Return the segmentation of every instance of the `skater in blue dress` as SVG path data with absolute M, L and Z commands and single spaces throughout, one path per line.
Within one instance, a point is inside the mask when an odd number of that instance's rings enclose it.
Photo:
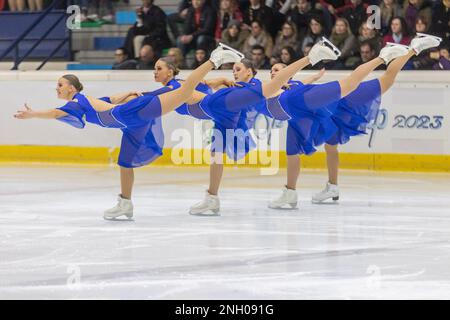
M 104 219 L 113 219 L 124 215 L 131 219 L 133 215 L 133 205 L 131 199 L 132 189 L 134 182 L 134 168 L 148 164 L 161 155 L 163 140 L 163 134 L 161 128 L 160 117 L 173 110 L 191 97 L 193 91 L 208 72 L 224 63 L 232 63 L 240 61 L 242 57 L 231 50 L 227 50 L 220 46 L 211 53 L 210 59 L 192 72 L 178 89 L 157 95 L 148 94 L 136 97 L 136 92 L 130 92 L 109 97 L 98 99 L 82 94 L 83 86 L 75 75 L 65 75 L 58 80 L 57 89 L 58 98 L 68 101 L 63 107 L 42 111 L 36 111 L 25 105 L 25 109 L 17 112 L 14 116 L 18 119 L 29 119 L 33 118 L 50 119 L 57 119 L 78 128 L 83 128 L 86 121 L 107 128 L 118 128 L 122 130 L 123 135 L 118 164 L 121 170 L 121 193 L 118 198 L 118 204 L 104 213 Z
M 423 50 L 439 45 L 439 38 L 426 35 L 421 35 L 413 40 L 410 47 L 396 46 L 399 50 L 403 50 L 404 54 L 396 58 L 389 64 L 385 73 L 379 78 L 363 82 L 351 93 L 338 101 L 318 110 L 318 116 L 321 120 L 318 124 L 317 128 L 309 140 L 314 143 L 304 145 L 304 139 L 301 134 L 305 127 L 296 122 L 288 121 L 288 126 L 286 147 L 287 157 L 287 182 L 280 197 L 270 202 L 269 207 L 274 209 L 285 208 L 296 208 L 297 201 L 296 185 L 300 170 L 300 154 L 308 154 L 308 150 L 315 151 L 314 147 L 324 143 L 327 156 L 327 161 L 329 180 L 324 190 L 314 195 L 312 199 L 313 203 L 320 203 L 328 199 L 339 200 L 339 191 L 337 187 L 338 165 L 338 156 L 337 145 L 347 143 L 352 136 L 365 134 L 367 126 L 375 119 L 381 103 L 381 97 L 393 84 L 397 75 L 409 59 Z
M 262 83 L 252 76 L 238 83 L 234 86 L 234 82 L 222 78 L 218 79 L 208 80 L 201 84 L 188 101 L 176 109 L 178 113 L 191 116 L 200 119 L 206 119 L 214 121 L 214 133 L 212 138 L 211 155 L 212 160 L 210 172 L 210 186 L 207 192 L 206 200 L 218 201 L 217 194 L 223 170 L 223 153 L 227 154 L 232 160 L 238 160 L 245 156 L 255 145 L 248 132 L 247 118 L 246 111 L 254 109 L 256 104 L 264 103 L 266 98 L 276 93 L 286 81 L 299 70 L 310 64 L 314 64 L 325 59 L 337 59 L 338 55 L 329 46 L 319 43 L 311 51 L 310 56 L 299 60 L 284 69 L 278 76 L 268 83 Z M 168 60 L 160 59 L 155 66 L 155 81 L 162 83 L 166 86 L 151 93 L 162 92 L 176 88 L 183 82 L 174 78 L 178 72 Z M 202 214 L 206 211 L 217 214 L 217 208 L 209 209 L 203 202 L 190 208 L 190 214 Z M 243 70 L 244 64 L 252 64 L 244 58 L 240 63 L 235 64 L 234 70 Z M 217 88 L 224 87 L 213 93 L 209 93 L 210 87 Z
M 357 88 L 360 82 L 374 69 L 381 64 L 400 55 L 405 54 L 404 50 L 396 47 L 388 48 L 383 52 L 384 59 L 378 58 L 359 67 L 349 76 L 341 80 L 321 85 L 292 85 L 288 91 L 280 89 L 302 68 L 297 65 L 305 58 L 315 62 L 322 59 L 316 48 L 326 48 L 335 53 L 334 60 L 340 53 L 328 40 L 324 39 L 310 50 L 309 56 L 295 62 L 278 72 L 276 76 L 267 83 L 262 83 L 254 78 L 255 71 L 249 60 L 247 65 L 245 59 L 233 66 L 233 74 L 238 84 L 245 84 L 246 90 L 241 93 L 235 89 L 231 88 L 219 90 L 216 95 L 224 90 L 229 90 L 237 95 L 233 100 L 229 99 L 224 103 L 208 101 L 210 105 L 231 111 L 236 107 L 239 112 L 241 107 L 252 109 L 278 120 L 292 120 L 301 124 L 302 132 L 302 144 L 312 152 L 315 138 L 322 122 L 327 120 L 330 116 L 325 117 L 319 116 L 318 111 L 339 100 Z M 210 167 L 210 185 L 205 195 L 204 200 L 191 207 L 190 213 L 197 215 L 218 215 L 220 208 L 220 202 L 217 194 L 223 171 L 223 164 L 213 162 Z M 325 127 L 327 131 L 321 136 L 331 136 L 333 129 Z M 264 101 L 258 94 L 263 91 Z M 227 115 L 234 114 L 230 111 Z M 204 110 L 202 102 L 200 105 Z M 230 98 L 231 94 L 225 98 Z M 224 129 L 232 128 L 231 126 Z

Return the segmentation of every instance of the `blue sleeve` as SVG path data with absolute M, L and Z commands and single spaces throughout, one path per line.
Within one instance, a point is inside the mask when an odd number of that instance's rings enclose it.
M 179 114 L 184 115 L 189 115 L 188 108 L 187 104 L 185 102 L 184 104 L 174 110 Z
M 146 95 L 151 95 L 155 96 L 174 90 L 171 88 L 166 86 L 159 89 L 152 91 L 148 92 L 144 92 L 141 94 Z
M 85 127 L 85 123 L 83 117 L 85 113 L 85 112 L 79 104 L 75 102 L 71 101 L 66 104 L 58 109 L 68 114 L 69 115 L 62 117 L 56 119 L 60 121 L 61 121 L 77 128 L 81 129 Z
M 212 94 L 212 89 L 207 85 L 203 83 L 199 83 L 196 88 L 197 91 L 207 94 Z
M 103 97 L 98 99 L 104 101 L 108 103 L 112 103 L 110 99 L 110 97 Z

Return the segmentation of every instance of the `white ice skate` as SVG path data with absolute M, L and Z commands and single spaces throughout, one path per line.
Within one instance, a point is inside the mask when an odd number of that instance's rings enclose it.
M 220 212 L 220 201 L 218 196 L 209 194 L 209 193 L 210 192 L 206 191 L 204 200 L 192 206 L 189 211 L 189 214 L 193 215 L 204 216 L 218 216 L 220 215 L 219 210 Z
M 312 198 L 312 203 L 321 203 L 330 198 L 335 201 L 339 200 L 339 189 L 337 185 L 331 184 L 327 182 L 325 189 L 318 193 L 313 195 Z
M 422 33 L 417 33 L 417 37 L 416 37 L 411 41 L 410 46 L 416 53 L 417 56 L 421 51 L 431 48 L 439 46 L 442 40 L 442 38 Z
M 125 216 L 130 220 L 133 216 L 133 205 L 131 200 L 122 198 L 120 194 L 118 197 L 118 202 L 116 206 L 112 208 L 105 211 L 104 214 L 104 219 L 109 220 L 113 220 L 124 215 Z
M 380 52 L 379 57 L 384 60 L 385 64 L 389 64 L 392 60 L 404 55 L 408 54 L 409 50 L 410 50 L 408 46 L 403 45 L 389 42 L 388 41 L 386 45 Z
M 222 64 L 229 63 L 236 63 L 241 61 L 244 57 L 244 55 L 240 52 L 224 44 L 220 43 L 219 43 L 218 47 L 211 53 L 210 57 L 210 61 L 214 64 L 216 69 L 218 69 Z
M 292 209 L 297 208 L 298 198 L 296 190 L 289 189 L 286 187 L 284 187 L 282 193 L 280 197 L 272 201 L 268 204 L 268 207 L 272 209 Z
M 311 49 L 308 55 L 310 62 L 312 66 L 323 60 L 337 60 L 341 54 L 340 50 L 335 46 L 327 39 L 324 37 L 322 37 L 322 40 L 315 44 Z

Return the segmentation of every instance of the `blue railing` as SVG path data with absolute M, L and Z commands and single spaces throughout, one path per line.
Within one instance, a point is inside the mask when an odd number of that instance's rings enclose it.
M 71 60 L 71 35 L 70 31 L 66 26 L 66 22 L 68 15 L 65 10 L 57 10 L 56 8 L 66 5 L 68 1 L 64 0 L 54 0 L 43 12 L 23 12 L 19 13 L 13 12 L 0 12 L 0 61 L 13 58 L 14 64 L 11 70 L 17 70 L 20 64 L 27 58 L 40 59 L 44 58 L 44 60 L 36 70 L 39 70 L 51 59 L 55 57 Z M 2 49 L 6 44 L 6 49 Z M 13 29 L 9 28 L 13 25 Z

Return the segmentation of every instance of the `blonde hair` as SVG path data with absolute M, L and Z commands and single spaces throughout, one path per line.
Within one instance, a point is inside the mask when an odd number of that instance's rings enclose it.
M 67 74 L 62 76 L 62 78 L 66 79 L 72 86 L 74 86 L 77 91 L 80 92 L 83 90 L 83 86 L 78 77 L 72 74 Z
M 184 64 L 184 58 L 182 52 L 179 48 L 175 47 L 173 47 L 169 49 L 168 53 L 173 52 L 174 57 L 175 61 L 173 62 L 176 67 L 179 68 Z
M 172 58 L 171 60 L 169 57 L 164 57 L 159 59 L 164 62 L 166 65 L 168 69 L 173 71 L 173 75 L 175 76 L 179 74 L 180 70 L 179 69 L 174 62 Z

